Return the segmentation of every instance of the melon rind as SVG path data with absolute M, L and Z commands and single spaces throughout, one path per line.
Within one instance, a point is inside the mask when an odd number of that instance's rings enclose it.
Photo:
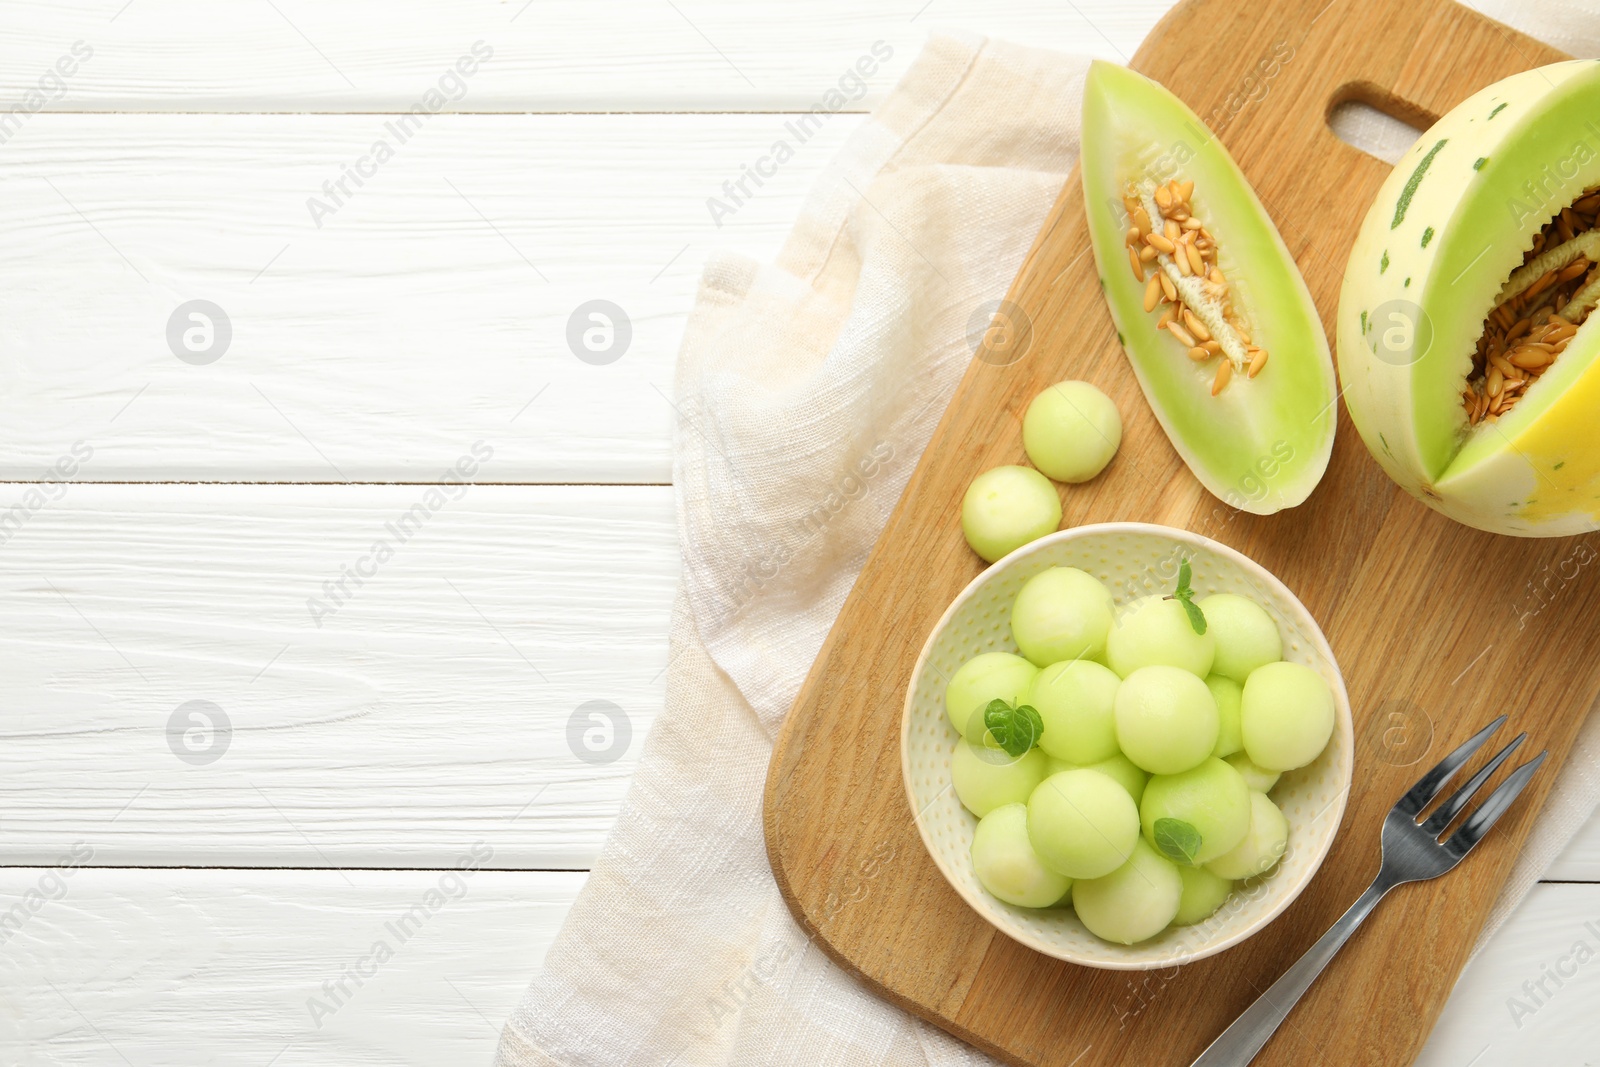
M 1255 193 L 1227 151 L 1197 115 L 1164 87 L 1126 68 L 1096 60 L 1085 83 L 1081 168 L 1086 215 L 1099 276 L 1120 340 L 1148 402 L 1176 450 L 1203 486 L 1225 503 L 1256 514 L 1270 514 L 1303 502 L 1321 479 L 1332 451 L 1337 411 L 1333 361 L 1319 315 L 1294 260 Z M 1218 362 L 1194 363 L 1171 334 L 1155 328 L 1159 313 L 1143 311 L 1144 286 L 1133 278 L 1124 244 L 1127 221 L 1121 198 L 1130 176 L 1195 180 L 1194 208 L 1218 239 L 1220 265 L 1232 288 L 1235 303 L 1251 326 L 1254 342 L 1270 353 L 1269 363 L 1254 380 L 1237 373 L 1218 397 L 1210 396 Z
M 1530 70 L 1495 83 L 1462 102 L 1426 132 L 1396 165 L 1368 212 L 1352 250 L 1342 285 L 1336 328 L 1338 363 L 1344 398 L 1358 432 L 1380 466 L 1407 491 L 1454 520 L 1491 532 L 1528 536 L 1560 536 L 1600 527 L 1600 378 L 1593 367 L 1600 348 L 1600 321 L 1586 324 L 1542 378 L 1528 389 L 1516 407 L 1496 422 L 1470 426 L 1460 399 L 1478 338 L 1509 274 L 1520 265 L 1535 233 L 1585 188 L 1600 182 L 1600 62 L 1581 59 Z M 1405 338 L 1408 320 L 1412 335 L 1430 339 L 1409 352 L 1384 340 Z

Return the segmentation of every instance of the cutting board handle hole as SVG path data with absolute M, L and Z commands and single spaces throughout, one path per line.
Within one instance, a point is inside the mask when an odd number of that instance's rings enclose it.
M 1389 92 L 1367 83 L 1351 83 L 1341 88 L 1331 99 L 1327 114 L 1327 124 L 1340 140 L 1365 153 L 1393 165 L 1437 118 Z

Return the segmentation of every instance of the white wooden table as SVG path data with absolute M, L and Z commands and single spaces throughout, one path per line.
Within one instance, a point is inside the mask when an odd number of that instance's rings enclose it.
M 366 1065 L 483 1063 L 601 846 L 663 693 L 667 614 L 678 567 L 668 462 L 672 362 L 701 261 L 718 244 L 770 258 L 817 171 L 912 59 L 930 26 L 960 27 L 1117 59 L 1131 53 L 1165 4 L 1032 0 L 813 0 L 804 6 L 715 0 L 310 4 L 309 0 L 0 2 L 0 113 L 0 253 L 0 977 L 0 1064 Z M 1448 1065 L 1577 1061 L 1600 986 L 1600 834 L 1593 824 L 1464 978 L 1424 1061 Z M 894 52 L 863 92 L 719 225 L 705 204 L 881 40 Z M 566 337 L 574 310 L 594 299 L 612 300 L 632 322 L 627 350 L 604 366 L 577 358 Z M 632 730 L 608 763 L 578 757 L 568 720 L 591 700 L 611 701 Z M 471 483 L 430 499 L 428 485 L 477 450 Z

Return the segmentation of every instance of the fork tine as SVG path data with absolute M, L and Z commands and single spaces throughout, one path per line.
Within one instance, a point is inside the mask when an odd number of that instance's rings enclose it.
M 1457 856 L 1463 856 L 1476 846 L 1518 797 L 1549 753 L 1544 750 L 1539 755 L 1516 769 L 1462 825 L 1446 843 Z
M 1487 739 L 1507 721 L 1507 715 L 1501 715 L 1448 755 L 1429 771 L 1396 803 L 1395 808 L 1414 819 L 1439 794 L 1450 779 Z
M 1526 740 L 1528 735 L 1524 732 L 1520 734 L 1491 759 L 1488 763 L 1444 802 L 1422 825 L 1424 831 L 1436 838 L 1444 831 L 1486 781 L 1513 752 Z

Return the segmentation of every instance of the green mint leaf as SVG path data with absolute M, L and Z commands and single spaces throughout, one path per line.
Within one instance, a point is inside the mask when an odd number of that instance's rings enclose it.
M 1191 626 L 1197 634 L 1204 635 L 1207 629 L 1207 623 L 1202 611 L 1193 601 L 1194 592 L 1191 585 L 1192 571 L 1190 564 L 1186 557 L 1181 560 L 1176 588 L 1173 593 L 1163 599 L 1176 600 L 1183 605 Z
M 1009 753 L 1008 743 L 1010 735 L 1011 720 L 1014 709 L 1004 699 L 996 698 L 984 709 L 983 718 L 988 740 Z
M 1044 725 L 1040 713 L 1030 705 L 1019 705 L 1017 709 L 1017 715 L 1019 719 L 1025 719 L 1028 735 L 1028 745 L 1024 752 L 1038 745 L 1044 731 Z
M 1037 710 L 1025 704 L 1013 707 L 1004 700 L 998 698 L 990 702 L 984 712 L 984 723 L 989 735 L 999 747 L 1012 757 L 1020 758 L 1036 745 L 1043 732 L 1043 721 Z
M 1201 835 L 1193 825 L 1185 821 L 1171 818 L 1160 818 L 1155 821 L 1153 829 L 1154 844 L 1159 851 L 1175 862 L 1191 866 L 1202 845 Z

